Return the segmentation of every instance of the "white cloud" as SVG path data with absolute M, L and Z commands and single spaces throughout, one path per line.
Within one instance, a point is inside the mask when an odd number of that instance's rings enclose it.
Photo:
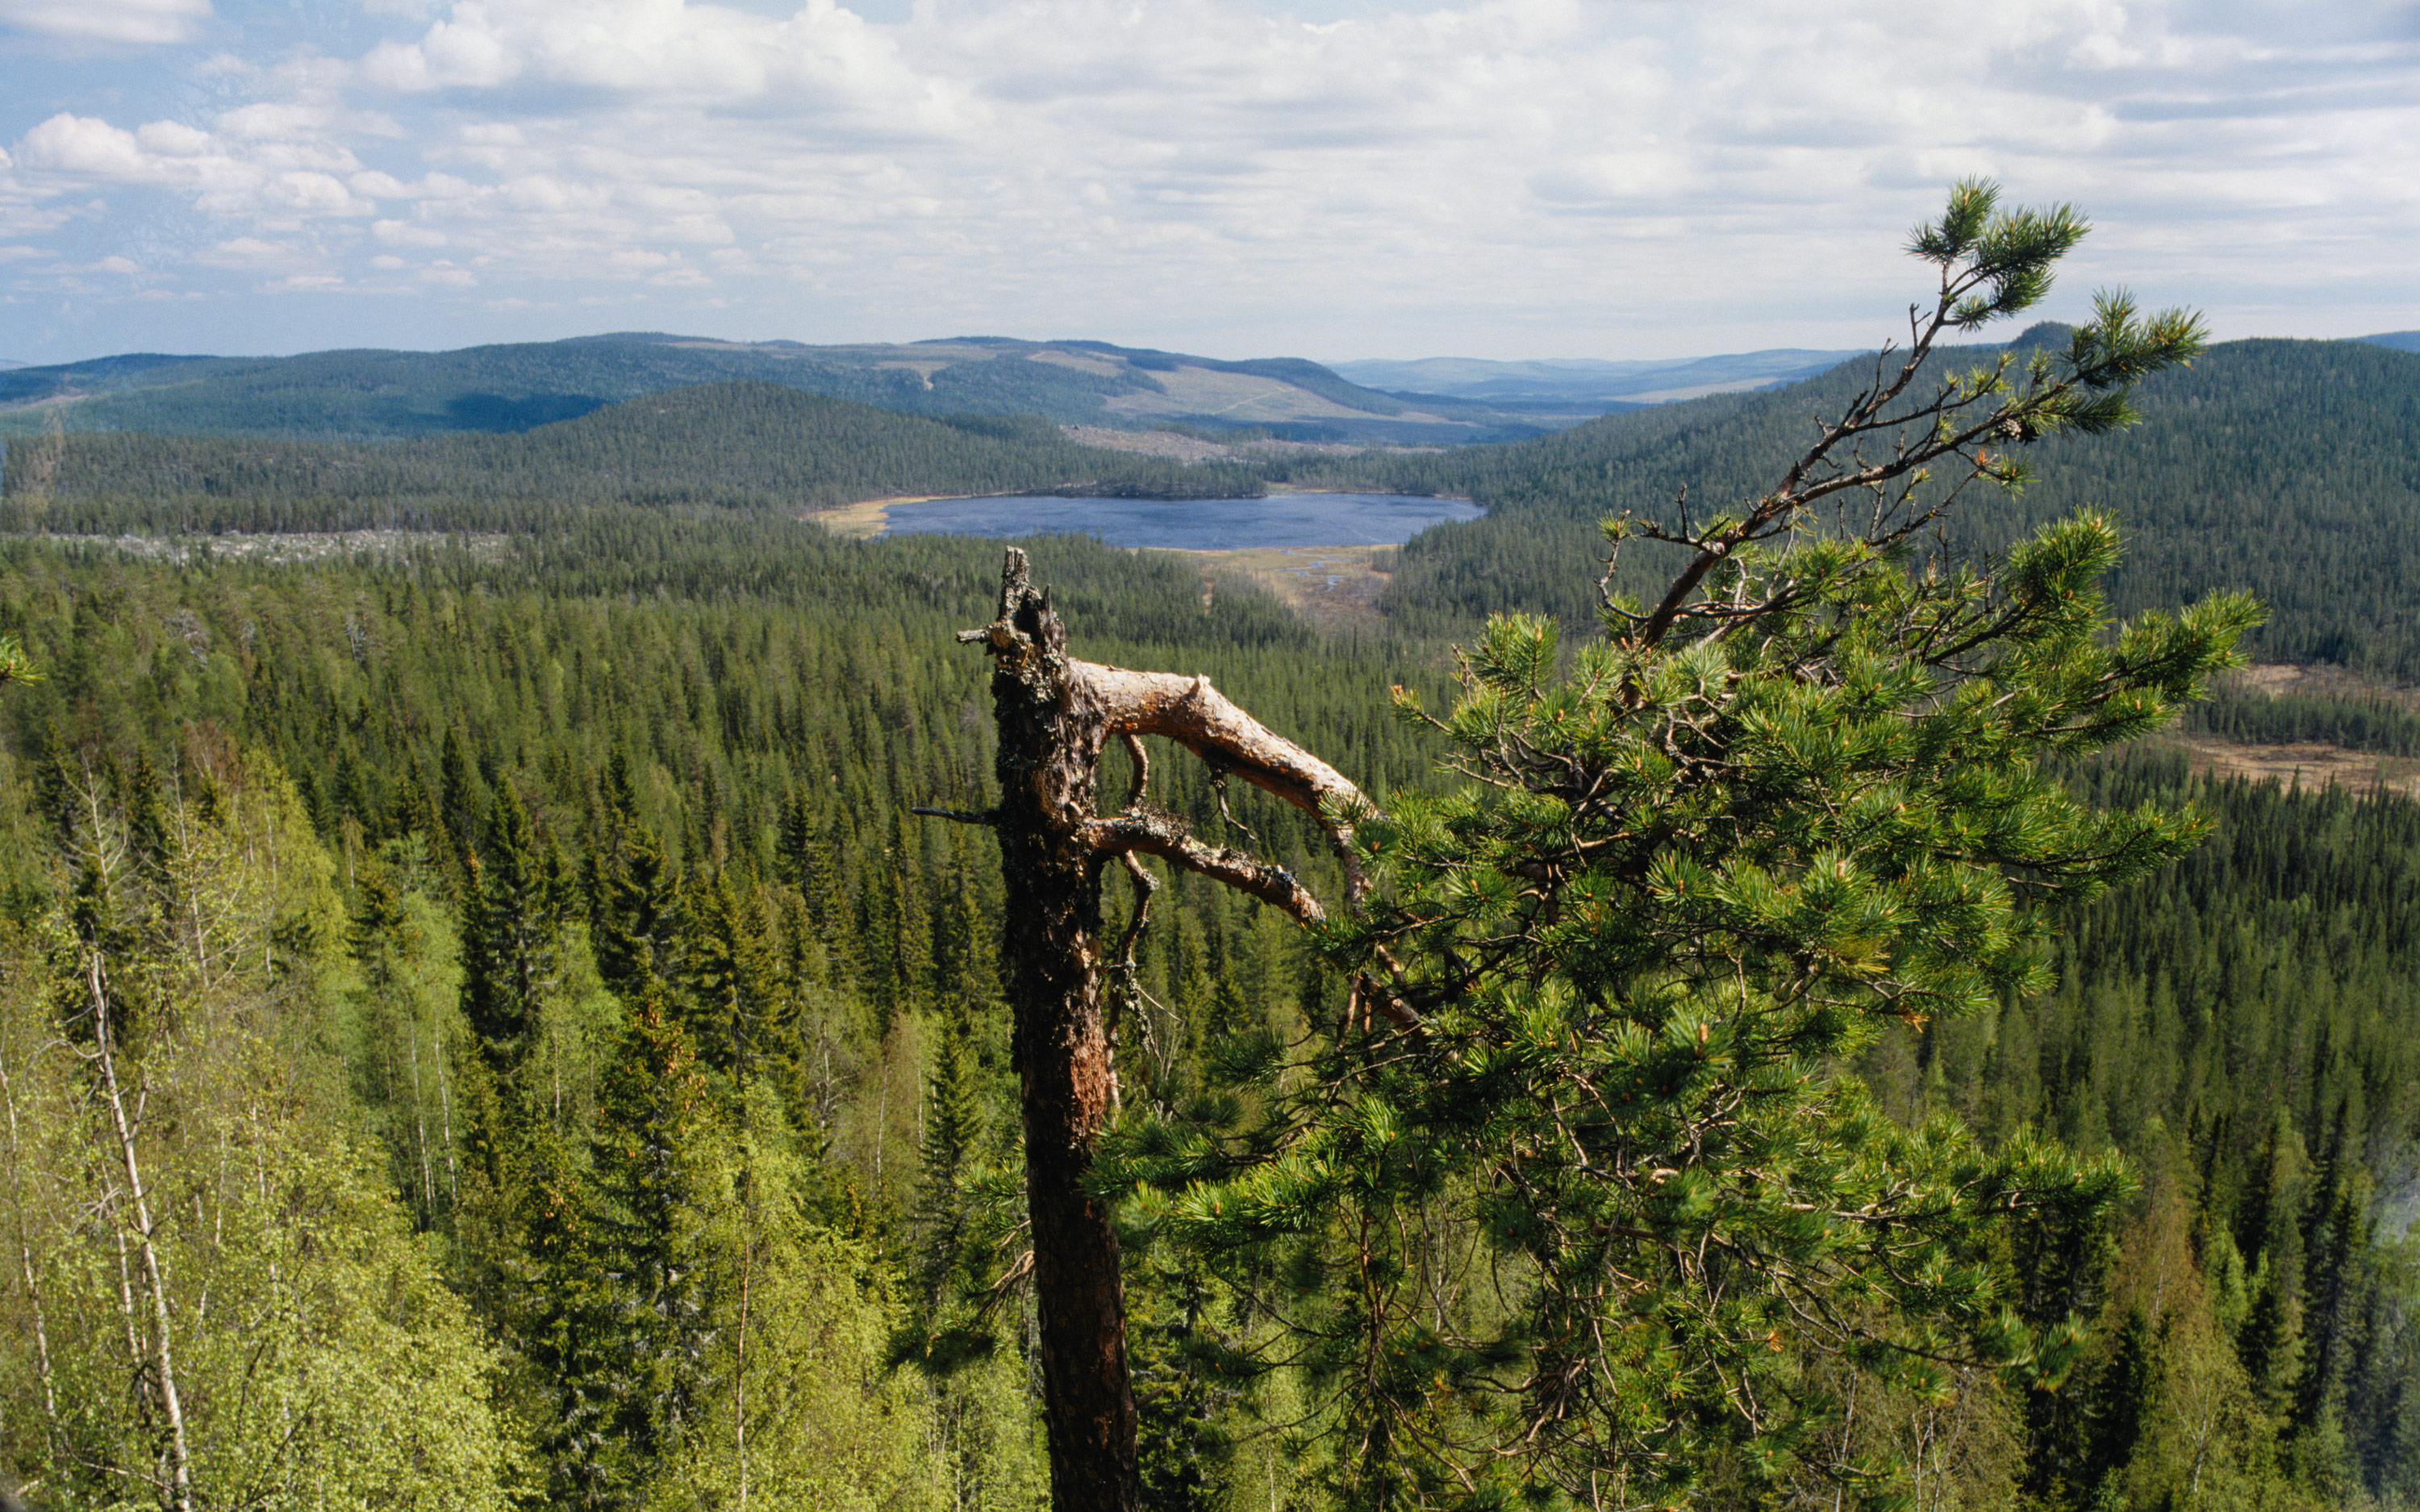
M 14 155 L 24 166 L 105 181 L 139 179 L 146 176 L 146 154 L 133 133 L 102 121 L 62 113 L 42 121 L 24 136 Z
M 78 184 L 123 184 L 191 191 L 194 208 L 212 216 L 287 224 L 300 220 L 365 215 L 375 208 L 334 176 L 359 167 L 349 150 L 331 141 L 246 140 L 246 131 L 230 138 L 165 120 L 130 131 L 101 120 L 61 112 L 35 126 L 20 142 L 16 157 L 36 179 L 46 177 L 62 188 Z
M 815 0 L 784 21 L 684 0 L 458 0 L 416 40 L 382 42 L 362 60 L 363 77 L 375 86 L 399 91 L 487 90 L 522 83 L 535 87 L 575 87 L 628 96 L 671 96 L 728 104 L 779 92 L 814 108 L 925 111 L 938 82 L 904 67 L 891 37 L 827 0 Z
M 324 137 L 330 129 L 332 113 L 323 107 L 295 100 L 261 101 L 220 114 L 214 125 L 219 135 L 232 141 L 309 141 Z
M 1908 286 L 1889 250 L 1954 177 L 1989 172 L 2024 199 L 2076 198 L 2103 224 L 2071 283 L 2122 276 L 2150 295 L 2254 309 L 2346 307 L 2420 282 L 2420 188 L 2397 144 L 2420 138 L 2420 45 L 2389 5 L 2342 0 L 2316 22 L 2241 0 L 2042 0 L 1978 10 L 1908 0 L 1467 0 L 1305 25 L 1253 0 L 924 0 L 904 24 L 873 25 L 831 0 L 807 0 L 788 17 L 683 0 L 457 0 L 440 12 L 396 0 L 374 7 L 393 39 L 348 60 L 291 52 L 209 64 L 238 101 L 207 122 L 116 123 L 90 106 L 31 125 L 0 165 L 0 232 L 36 240 L 23 217 L 148 189 L 227 224 L 209 246 L 287 245 L 312 226 L 314 255 L 358 270 L 442 247 L 489 308 L 667 298 L 711 280 L 757 334 L 903 337 L 970 329 L 1093 333 L 1235 352 L 1265 350 L 1637 354 L 1725 344 L 1861 340 Z
M 473 193 L 473 185 L 449 174 L 428 173 L 411 182 L 402 181 L 384 172 L 365 170 L 353 175 L 349 182 L 356 192 L 369 198 L 409 200 L 459 198 Z
M 372 233 L 382 244 L 422 247 L 437 247 L 445 245 L 448 239 L 443 233 L 428 227 L 393 219 L 380 219 L 372 224 Z
M 291 261 L 294 250 L 286 244 L 247 237 L 225 239 L 197 256 L 197 260 L 215 266 L 234 268 L 257 268 L 277 266 Z
M 93 42 L 158 45 L 183 41 L 194 36 L 213 12 L 209 0 L 0 0 L 0 23 L 48 37 Z
M 145 124 L 133 133 L 134 143 L 144 151 L 171 157 L 199 157 L 211 149 L 212 139 L 209 133 L 181 123 L 163 120 Z

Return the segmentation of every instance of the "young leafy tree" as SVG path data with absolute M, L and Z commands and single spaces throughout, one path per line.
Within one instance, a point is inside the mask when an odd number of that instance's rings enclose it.
M 508 1454 L 491 1401 L 493 1357 L 391 1195 L 378 1189 L 328 1044 L 342 1018 L 330 994 L 327 948 L 341 937 L 334 860 L 317 843 L 302 801 L 272 763 L 189 731 L 178 785 L 167 790 L 138 762 L 130 780 L 103 760 L 59 774 L 75 804 L 55 833 L 56 881 L 38 930 L 0 932 L 0 1122 L 8 1145 L 0 1218 L 31 1317 L 32 1360 L 21 1367 L 14 1298 L 0 1301 L 0 1458 L 37 1475 L 51 1505 L 185 1506 L 392 1505 L 495 1510 Z M 27 1435 L 27 1392 L 39 1406 L 39 1436 Z
M 2039 980 L 2037 901 L 2089 892 L 2180 855 L 2196 831 L 2177 816 L 2085 810 L 2043 768 L 2152 729 L 2220 666 L 2257 610 L 2238 597 L 2108 630 L 2097 583 L 2118 551 L 2111 520 L 2086 515 L 1985 563 L 1952 561 L 1927 533 L 1975 486 L 2021 484 L 2017 452 L 2045 436 L 2122 427 L 2132 383 L 2200 349 L 2198 320 L 2105 293 L 2065 351 L 2000 356 L 1954 373 L 1942 341 L 2036 304 L 2086 225 L 2071 209 L 2002 211 L 1991 185 L 1967 182 L 1910 242 L 1938 283 L 1866 388 L 1763 495 L 1701 519 L 1687 508 L 1609 518 L 1602 638 L 1566 651 L 1552 622 L 1502 616 L 1465 658 L 1460 699 L 1441 720 L 1464 789 L 1376 815 L 1345 780 L 1191 678 L 1132 672 L 1069 659 L 1063 625 L 1012 551 L 997 622 L 971 633 L 994 654 L 1002 800 L 977 819 L 1001 835 L 1010 925 L 1003 953 L 1023 1088 L 1041 1349 L 1059 1508 L 1137 1504 L 1116 1244 L 1097 1193 L 1128 1186 L 1137 1221 L 1255 1284 L 1326 1408 L 1311 1424 L 1347 1503 L 1388 1507 L 1559 1490 L 1589 1506 L 1642 1506 L 1711 1491 L 1741 1504 L 1811 1476 L 1855 1496 L 1888 1492 L 1889 1465 L 1829 1450 L 1838 1366 L 1921 1395 L 1960 1365 L 2052 1381 L 2074 1348 L 2068 1329 L 2029 1329 L 2009 1306 L 2009 1231 L 2026 1219 L 2070 1225 L 2113 1200 L 2120 1177 L 2026 1139 L 1986 1152 L 1954 1125 L 1896 1126 L 1841 1067 L 1886 1026 L 1958 1012 Z M 1115 1088 L 1103 1016 L 1099 877 L 1147 854 L 1215 878 L 1312 923 L 1353 984 L 1341 1021 L 1308 1062 L 1246 1067 L 1248 1122 L 1133 1120 L 1094 1167 Z M 1320 816 L 1345 854 L 1354 908 L 1339 920 L 1289 872 L 1199 841 L 1136 792 L 1120 812 L 1098 814 L 1098 755 L 1109 735 L 1162 734 Z M 1652 594 L 1620 594 L 1631 542 L 1671 563 Z

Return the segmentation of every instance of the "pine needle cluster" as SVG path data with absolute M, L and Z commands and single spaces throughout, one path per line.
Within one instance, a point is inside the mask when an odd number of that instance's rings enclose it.
M 1564 1496 L 1584 1506 L 1740 1504 L 1816 1488 L 1878 1507 L 1898 1503 L 1902 1467 L 1840 1434 L 1840 1396 L 1857 1381 L 1934 1402 L 1977 1370 L 2018 1386 L 2056 1382 L 2076 1354 L 2075 1320 L 2024 1316 L 2014 1261 L 2029 1229 L 2068 1229 L 2104 1211 L 2126 1186 L 2119 1168 L 2023 1136 L 1987 1149 L 1956 1121 L 1895 1122 L 1847 1068 L 1878 1035 L 2043 987 L 2044 903 L 2087 896 L 2182 856 L 2201 832 L 2188 814 L 2088 809 L 2061 785 L 2056 764 L 2142 734 L 2195 696 L 2259 612 L 2240 594 L 2113 625 L 2098 586 L 2120 546 L 2105 513 L 2059 522 L 1995 560 L 1958 560 L 1927 532 L 1968 495 L 2024 482 L 2013 455 L 2042 435 L 2126 424 L 2128 385 L 2198 350 L 2199 322 L 2108 292 L 2065 352 L 2006 357 L 1983 372 L 1924 379 L 1934 340 L 2031 307 L 2085 226 L 2071 209 L 2002 211 L 1991 185 L 1965 183 L 1910 249 L 1940 273 L 1932 304 L 1912 312 L 1910 344 L 1766 495 L 1707 519 L 1621 513 L 1605 522 L 1613 551 L 1645 538 L 1685 563 L 1655 602 L 1602 594 L 1601 634 L 1574 647 L 1549 619 L 1499 615 L 1463 656 L 1458 697 L 1441 716 L 1399 693 L 1399 710 L 1450 740 L 1453 792 L 1401 795 L 1354 825 L 1373 901 L 1326 930 L 1327 958 L 1356 979 L 1355 1007 L 1306 1051 L 1253 1069 L 1247 1119 L 1124 1130 L 1106 1164 L 1155 1236 L 1217 1263 L 1272 1326 L 1249 1364 L 1296 1372 L 1321 1404 L 1295 1429 L 1347 1505 L 1476 1505 Z M 1417 1026 L 1373 1033 L 1377 996 Z

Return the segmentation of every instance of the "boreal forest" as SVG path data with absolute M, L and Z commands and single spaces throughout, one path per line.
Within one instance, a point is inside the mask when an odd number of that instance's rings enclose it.
M 2348 342 L 2200 342 L 2189 321 L 2104 307 L 2090 324 L 2007 333 L 2071 236 L 1957 195 L 1914 270 L 1980 273 L 1899 403 L 1921 407 L 1945 380 L 1993 424 L 1876 514 L 1762 512 L 1828 418 L 1855 413 L 1902 357 L 1501 441 L 1187 462 L 1077 444 L 996 383 L 964 409 L 683 370 L 533 424 L 335 423 L 246 366 L 183 425 L 170 384 L 128 391 L 119 429 L 13 425 L 0 508 L 0 1487 L 38 1507 L 1037 1509 L 1054 1504 L 1043 1303 L 1054 1243 L 1031 1222 L 1019 993 L 1041 946 L 1009 904 L 995 671 L 1044 642 L 990 540 L 836 536 L 819 511 L 887 495 L 1071 489 L 1202 500 L 1307 486 L 1458 494 L 1489 510 L 1405 545 L 1374 615 L 1321 631 L 1242 575 L 1071 536 L 1021 542 L 1071 658 L 1200 679 L 1368 799 L 1309 807 L 1165 738 L 1104 748 L 1100 804 L 1147 839 L 1103 866 L 1093 986 L 1113 1068 L 1077 1201 L 1103 1213 L 1122 1300 L 1132 1485 L 1057 1504 L 1208 1512 L 1439 1507 L 2420 1508 L 2420 807 L 2407 792 L 2420 744 L 2420 354 Z M 2298 741 L 2373 757 L 2366 784 L 2232 777 L 2211 750 Z M 2229 651 L 2312 674 L 2283 696 L 2221 670 Z

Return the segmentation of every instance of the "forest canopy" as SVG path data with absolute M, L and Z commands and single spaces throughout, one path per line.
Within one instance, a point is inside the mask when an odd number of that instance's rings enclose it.
M 2247 615 L 2234 598 L 2105 634 L 2103 615 L 2137 611 L 2115 520 L 2012 521 L 1989 571 L 1836 540 L 1725 552 L 1642 651 L 1661 598 L 1621 596 L 1756 512 L 1639 508 L 1601 599 L 1598 518 L 1544 466 L 1481 553 L 1442 535 L 1406 554 L 1404 580 L 1457 559 L 1453 605 L 1323 637 L 1247 582 L 1076 539 L 1032 545 L 1082 656 L 1199 675 L 1384 802 L 1356 827 L 1373 903 L 1321 933 L 1188 871 L 1165 877 L 1119 991 L 1120 1114 L 1097 1175 L 1117 1209 L 1141 1498 L 1172 1510 L 1609 1501 L 1793 1507 L 2408 1507 L 2420 1504 L 2420 1336 L 2409 1229 L 2420 1184 L 2420 807 L 2396 796 L 2217 781 L 2138 733 L 2213 665 Z M 986 808 L 995 747 L 979 658 L 953 640 L 997 612 L 998 546 L 937 537 L 844 542 L 788 517 L 742 456 L 713 494 L 522 510 L 514 490 L 415 495 L 512 528 L 501 541 L 421 539 L 302 563 L 152 559 L 64 534 L 64 513 L 0 541 L 0 625 L 34 677 L 0 685 L 0 1482 L 42 1505 L 1025 1508 L 1047 1499 L 999 872 L 984 833 L 911 812 Z M 1149 804 L 1336 900 L 1350 884 L 1320 819 L 1196 764 L 1154 760 Z M 355 518 L 396 497 L 310 488 L 81 495 L 94 530 Z M 2145 383 L 2151 421 L 2128 437 L 2041 440 L 2035 501 L 2076 460 L 2159 440 L 2163 399 L 2232 349 Z M 2346 730 L 2340 707 L 2236 701 L 2201 717 Z M 195 479 L 240 454 L 126 442 L 127 463 Z M 2075 353 L 2019 341 L 2008 385 Z M 1527 612 L 1477 634 L 1492 582 Z M 1123 940 L 1134 904 L 1116 888 L 1101 929 Z M 1017 423 L 940 436 L 1027 442 Z M 2166 550 L 2129 518 L 2124 553 Z

